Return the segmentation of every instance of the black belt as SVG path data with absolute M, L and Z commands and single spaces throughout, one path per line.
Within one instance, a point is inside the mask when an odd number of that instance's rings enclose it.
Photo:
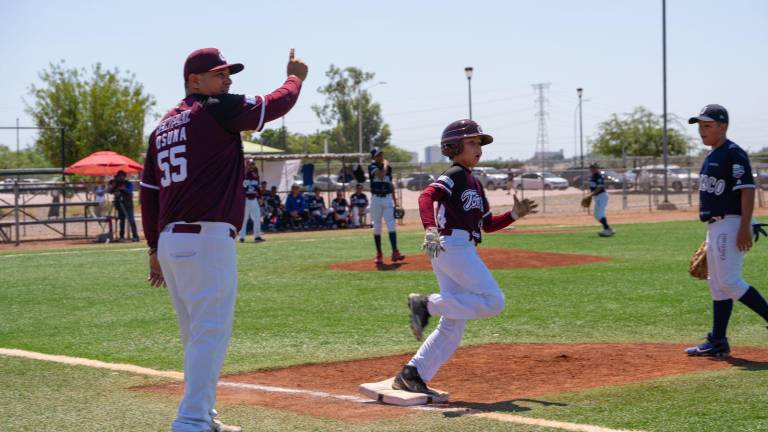
M 392 193 L 373 193 L 374 196 L 383 197 L 385 197 L 391 194 Z
M 179 233 L 198 234 L 202 231 L 202 226 L 198 224 L 174 224 L 171 230 L 171 232 L 175 233 Z M 230 228 L 229 233 L 230 238 L 236 238 L 236 232 Z

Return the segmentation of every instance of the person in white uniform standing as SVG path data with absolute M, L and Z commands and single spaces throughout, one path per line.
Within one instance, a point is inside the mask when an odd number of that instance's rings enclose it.
M 373 227 L 373 233 L 376 250 L 376 256 L 374 262 L 377 266 L 383 264 L 383 255 L 381 243 L 381 219 L 384 218 L 387 226 L 392 253 L 391 257 L 392 263 L 406 259 L 397 249 L 397 239 L 394 210 L 397 205 L 392 182 L 392 169 L 379 147 L 375 147 L 370 151 L 373 160 L 369 166 L 369 176 L 371 184 L 371 198 L 370 211 Z
M 453 160 L 453 165 L 423 191 L 419 198 L 419 207 L 422 223 L 426 231 L 423 247 L 429 257 L 440 288 L 440 294 L 409 294 L 408 301 L 411 317 L 411 329 L 417 340 L 421 340 L 430 316 L 441 316 L 439 324 L 393 381 L 392 389 L 431 394 L 436 394 L 426 385 L 459 346 L 467 321 L 491 317 L 501 313 L 505 305 L 504 295 L 488 269 L 477 253 L 476 247 L 481 241 L 481 231 L 488 233 L 499 230 L 530 213 L 535 213 L 537 205 L 530 199 L 519 201 L 515 195 L 513 210 L 493 216 L 481 184 L 472 174 L 471 169 L 477 165 L 482 154 L 482 146 L 492 143 L 493 137 L 483 133 L 479 125 L 471 120 L 458 120 L 447 126 L 443 132 L 441 142 L 442 154 Z
M 755 194 L 755 185 L 748 155 L 743 149 L 726 136 L 729 124 L 729 115 L 725 108 L 716 104 L 704 106 L 699 115 L 689 118 L 689 124 L 698 124 L 698 131 L 703 143 L 712 149 L 705 159 L 700 172 L 699 194 L 700 202 L 700 221 L 707 223 L 706 248 L 707 267 L 709 275 L 708 281 L 713 303 L 713 326 L 704 343 L 686 350 L 688 356 L 701 356 L 722 357 L 730 355 L 730 347 L 726 334 L 735 299 L 747 306 L 768 322 L 768 305 L 763 296 L 742 278 L 742 267 L 745 254 L 752 246 L 752 235 L 757 242 L 760 233 L 765 234 L 762 228 L 763 224 L 756 224 L 752 219 Z
M 264 240 L 261 235 L 261 214 L 259 202 L 260 194 L 260 180 L 257 166 L 255 161 L 252 158 L 248 163 L 248 167 L 243 181 L 243 185 L 245 196 L 245 208 L 244 219 L 239 234 L 240 242 L 244 242 L 246 235 L 247 226 L 249 219 L 253 221 L 253 228 L 254 240 L 257 242 L 263 242 Z

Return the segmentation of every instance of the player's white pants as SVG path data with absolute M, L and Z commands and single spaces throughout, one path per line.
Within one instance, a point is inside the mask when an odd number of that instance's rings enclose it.
M 356 206 L 353 206 L 351 216 L 352 214 L 352 225 L 355 226 L 359 226 L 361 223 L 361 216 L 367 214 L 369 209 L 365 208 L 361 208 Z
M 724 219 L 707 225 L 706 250 L 709 276 L 708 281 L 713 300 L 718 301 L 730 299 L 739 300 L 751 286 L 742 279 L 742 266 L 745 253 L 738 250 L 736 243 L 741 217 L 737 215 L 727 215 Z
M 606 216 L 606 209 L 608 202 L 608 192 L 603 192 L 594 197 L 594 216 L 597 221 L 599 221 Z
M 394 201 L 391 194 L 386 195 L 388 196 L 383 197 L 372 195 L 371 199 L 370 210 L 372 221 L 374 235 L 381 235 L 381 218 L 383 217 L 387 226 L 388 232 L 395 232 Z
M 253 220 L 253 227 L 254 237 L 257 238 L 261 237 L 261 213 L 258 201 L 258 199 L 246 199 L 244 214 L 244 218 L 239 236 L 243 240 L 246 236 L 246 229 L 249 218 Z
M 234 233 L 234 227 L 227 223 L 209 222 L 198 222 L 202 227 L 200 234 L 170 233 L 171 223 L 160 235 L 157 254 L 176 313 L 182 344 L 184 348 L 184 395 L 172 426 L 173 432 L 201 432 L 210 430 L 219 374 L 224 360 L 231 332 L 237 288 L 237 275 L 235 245 L 230 233 Z
M 492 275 L 477 253 L 474 243 L 469 240 L 469 232 L 455 229 L 452 235 L 443 237 L 446 250 L 431 262 L 440 288 L 440 294 L 432 294 L 429 298 L 428 308 L 431 315 L 441 317 L 438 325 L 422 345 L 408 364 L 416 367 L 423 381 L 430 381 L 441 367 L 453 354 L 458 347 L 462 338 L 466 321 L 496 316 L 503 311 L 505 304 L 504 296 Z

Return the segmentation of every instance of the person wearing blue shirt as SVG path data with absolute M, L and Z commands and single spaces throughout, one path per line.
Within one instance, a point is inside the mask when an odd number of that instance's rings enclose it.
M 729 117 L 726 108 L 716 104 L 709 104 L 698 115 L 689 119 L 689 124 L 698 124 L 698 131 L 703 143 L 712 149 L 704 160 L 700 173 L 699 195 L 700 201 L 700 221 L 707 223 L 706 250 L 709 277 L 708 281 L 713 303 L 713 326 L 704 343 L 686 350 L 688 356 L 705 356 L 722 357 L 731 354 L 726 332 L 735 299 L 747 306 L 768 322 L 768 304 L 762 295 L 742 278 L 742 267 L 744 256 L 751 247 L 753 234 L 756 242 L 760 233 L 765 234 L 761 225 L 754 223 L 752 219 L 755 193 L 755 187 L 748 155 L 744 150 L 726 136 L 729 124 Z
M 608 202 L 608 194 L 605 187 L 605 180 L 603 175 L 600 171 L 600 166 L 596 163 L 592 163 L 590 166 L 591 175 L 588 183 L 590 192 L 587 196 L 592 197 L 595 204 L 594 207 L 594 216 L 597 221 L 601 223 L 603 230 L 597 234 L 603 237 L 612 237 L 615 233 L 612 228 L 608 225 L 606 217 L 606 210 Z
M 118 212 L 119 228 L 119 241 L 125 241 L 125 226 L 127 220 L 130 226 L 133 241 L 138 243 L 139 239 L 134 215 L 133 202 L 133 184 L 126 179 L 126 173 L 120 169 L 112 180 L 109 182 L 107 191 L 114 195 L 114 205 Z
M 285 205 L 285 209 L 288 220 L 294 229 L 299 227 L 307 221 L 307 203 L 305 197 L 300 193 L 300 189 L 298 185 L 292 185 L 290 194 L 286 198 Z

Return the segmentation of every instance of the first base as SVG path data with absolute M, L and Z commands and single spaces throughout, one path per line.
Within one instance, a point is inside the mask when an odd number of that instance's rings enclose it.
M 431 389 L 439 394 L 438 396 L 391 389 L 394 377 L 375 383 L 365 383 L 360 385 L 358 389 L 360 393 L 367 397 L 382 403 L 387 404 L 401 406 L 410 406 L 448 402 L 449 398 L 449 394 L 439 390 Z

